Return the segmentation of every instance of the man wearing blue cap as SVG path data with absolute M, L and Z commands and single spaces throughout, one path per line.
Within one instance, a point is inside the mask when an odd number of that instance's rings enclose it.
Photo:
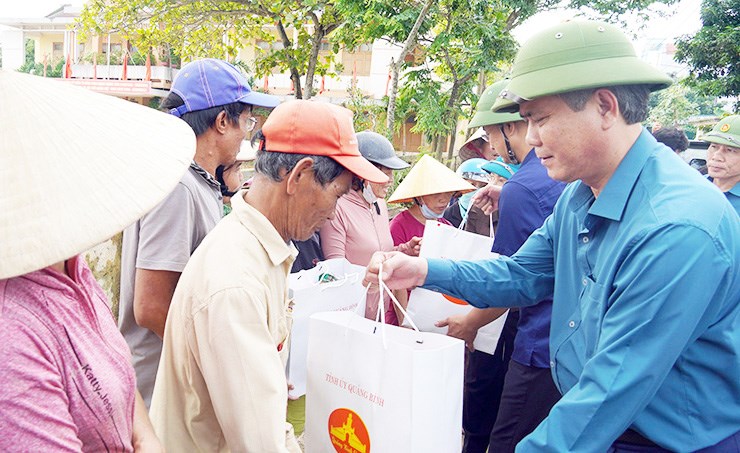
M 279 98 L 251 91 L 247 80 L 235 67 L 224 61 L 213 59 L 203 59 L 186 64 L 177 74 L 170 93 L 161 105 L 164 110 L 184 120 L 196 133 L 196 153 L 188 171 L 172 193 L 155 208 L 124 231 L 122 249 L 119 327 L 131 350 L 139 391 L 149 407 L 162 346 L 162 337 L 168 310 L 177 282 L 189 258 L 204 237 L 221 218 L 223 209 L 220 185 L 215 177 L 217 166 L 233 164 L 243 142 L 256 123 L 251 114 L 253 106 L 274 107 L 279 104 Z

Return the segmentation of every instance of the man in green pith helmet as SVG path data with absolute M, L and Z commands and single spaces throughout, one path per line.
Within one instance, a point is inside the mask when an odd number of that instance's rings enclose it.
M 709 179 L 722 191 L 740 216 L 740 115 L 732 115 L 722 119 L 713 129 L 701 139 L 710 143 L 707 153 L 707 167 Z
M 540 425 L 518 444 L 516 452 L 658 452 L 667 451 L 740 452 L 740 328 L 740 221 L 733 207 L 719 191 L 659 142 L 639 123 L 646 118 L 649 92 L 669 86 L 671 79 L 638 59 L 628 39 L 616 28 L 603 22 L 572 21 L 541 31 L 521 47 L 515 60 L 509 85 L 494 105 L 493 111 L 518 111 L 528 122 L 527 140 L 552 178 L 569 183 L 548 219 L 513 256 L 475 262 L 460 262 L 415 258 L 391 253 L 375 254 L 364 281 L 375 282 L 382 262 L 385 283 L 391 288 L 421 286 L 465 299 L 475 306 L 528 306 L 552 293 L 553 307 L 550 335 L 550 366 L 553 378 L 563 396 Z

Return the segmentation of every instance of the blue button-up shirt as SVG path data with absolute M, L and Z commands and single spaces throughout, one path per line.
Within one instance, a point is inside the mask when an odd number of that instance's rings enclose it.
M 532 150 L 526 156 L 519 169 L 503 186 L 499 203 L 499 220 L 492 251 L 503 255 L 512 256 L 535 230 L 541 227 L 547 217 L 551 214 L 557 200 L 565 187 L 564 183 L 555 181 L 548 176 L 545 168 Z M 549 368 L 549 335 L 552 298 L 549 296 L 532 306 L 521 308 L 512 355 L 512 359 L 524 365 L 542 368 Z
M 563 396 L 543 423 L 517 446 L 517 451 L 588 452 L 604 451 L 629 426 L 668 450 L 691 451 L 710 446 L 740 430 L 740 224 L 737 213 L 719 191 L 644 130 L 596 199 L 589 187 L 578 181 L 568 186 L 545 224 L 513 256 L 478 262 L 430 260 L 425 287 L 461 297 L 478 307 L 531 305 L 552 292 L 554 296 L 550 342 L 552 375 Z
M 736 183 L 729 191 L 723 193 L 734 208 L 736 212 L 740 215 L 740 183 Z M 707 178 L 711 181 L 713 181 L 713 178 L 709 177 Z

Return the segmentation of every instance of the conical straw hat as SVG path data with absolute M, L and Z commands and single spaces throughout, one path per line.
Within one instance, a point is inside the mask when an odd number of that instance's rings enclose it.
M 424 155 L 412 168 L 393 193 L 388 201 L 390 203 L 398 203 L 411 201 L 416 197 L 440 193 L 453 192 L 467 192 L 475 190 L 475 187 L 444 165 L 428 155 Z
M 24 274 L 67 259 L 113 236 L 151 209 L 172 190 L 191 162 L 195 149 L 195 138 L 192 129 L 180 119 L 144 106 L 70 85 L 62 81 L 15 73 L 0 71 L 0 213 L 0 279 Z

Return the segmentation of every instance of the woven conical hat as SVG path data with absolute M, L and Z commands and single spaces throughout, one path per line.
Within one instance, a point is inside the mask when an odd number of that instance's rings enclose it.
M 189 165 L 195 151 L 195 137 L 191 128 L 180 119 L 144 106 L 75 86 L 63 81 L 4 71 L 0 71 L 0 210 L 0 279 L 27 273 L 67 259 L 113 236 L 151 209 L 172 190 Z
M 388 201 L 390 203 L 396 203 L 412 201 L 416 197 L 433 194 L 451 192 L 467 192 L 475 190 L 475 187 L 462 178 L 443 164 L 428 155 L 424 155 L 412 168 L 404 179 L 398 186 Z

